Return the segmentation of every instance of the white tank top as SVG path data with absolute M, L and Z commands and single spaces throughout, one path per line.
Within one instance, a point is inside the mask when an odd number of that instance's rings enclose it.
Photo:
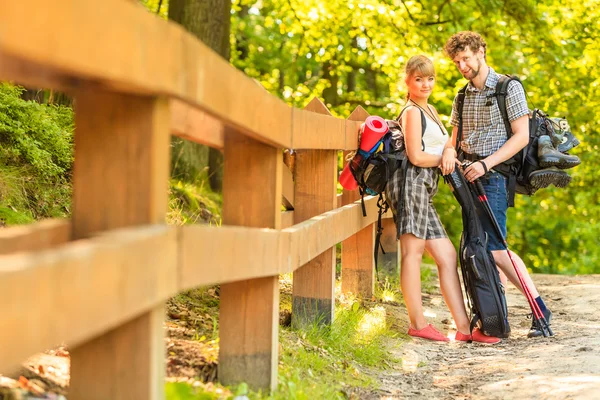
M 441 130 L 441 128 L 436 121 L 425 115 L 426 121 L 426 129 L 423 136 L 423 142 L 425 146 L 424 152 L 429 154 L 441 156 L 443 152 L 443 150 L 448 139 L 447 132 Z

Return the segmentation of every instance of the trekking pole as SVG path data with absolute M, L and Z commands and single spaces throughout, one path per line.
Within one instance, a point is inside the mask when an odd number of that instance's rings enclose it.
M 512 265 L 516 273 L 524 293 L 536 320 L 541 326 L 544 337 L 553 336 L 553 333 L 539 306 L 533 297 L 523 277 L 512 256 L 507 243 L 503 236 L 499 225 L 491 208 L 482 184 L 478 179 L 471 183 L 473 183 L 476 192 L 480 201 L 492 222 L 497 233 L 502 240 L 505 250 L 506 250 Z

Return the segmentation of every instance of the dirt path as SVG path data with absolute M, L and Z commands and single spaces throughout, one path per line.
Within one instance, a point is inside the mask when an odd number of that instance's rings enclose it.
M 378 400 L 392 399 L 592 399 L 600 397 L 600 275 L 575 277 L 551 275 L 536 275 L 534 279 L 548 306 L 553 312 L 554 337 L 531 339 L 526 338 L 532 320 L 525 318 L 530 311 L 525 299 L 511 284 L 508 289 L 509 318 L 512 330 L 511 337 L 494 346 L 457 343 L 436 343 L 420 339 L 390 340 L 390 347 L 400 362 L 389 365 L 386 371 L 374 373 L 381 387 L 375 392 L 355 387 L 352 399 Z M 210 315 L 174 316 L 176 308 L 170 307 L 170 316 L 176 319 L 166 323 L 168 356 L 167 365 L 169 380 L 190 380 L 199 376 L 206 380 L 215 379 L 217 352 L 212 341 L 201 342 L 193 339 L 199 323 L 212 324 Z M 14 379 L 0 376 L 0 399 L 9 392 L 23 388 L 41 396 L 32 398 L 65 399 L 59 395 L 67 392 L 69 365 L 68 353 L 62 349 L 31 357 Z M 424 295 L 424 304 L 428 320 L 444 331 L 455 332 L 448 324 L 450 316 L 439 294 Z M 406 332 L 408 323 L 404 305 L 395 304 L 386 307 L 398 332 Z M 209 293 L 205 296 L 216 297 L 216 293 Z M 47 389 L 59 394 L 48 394 Z
M 600 397 L 600 276 L 582 276 L 574 277 L 551 275 L 536 275 L 534 279 L 547 304 L 554 314 L 552 326 L 555 336 L 551 338 L 528 339 L 526 336 L 532 321 L 525 317 L 530 311 L 525 298 L 510 284 L 508 289 L 509 319 L 512 330 L 511 337 L 494 346 L 452 342 L 446 344 L 414 339 L 394 351 L 402 361 L 389 372 L 380 376 L 381 390 L 366 397 L 376 399 L 534 399 L 591 399 Z M 439 297 L 435 295 L 424 301 L 428 318 L 439 328 L 449 329 L 442 321 L 451 317 Z

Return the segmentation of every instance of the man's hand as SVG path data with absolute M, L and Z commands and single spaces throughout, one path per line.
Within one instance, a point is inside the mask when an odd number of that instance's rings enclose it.
M 485 174 L 486 172 L 483 164 L 481 163 L 485 161 L 478 161 L 471 164 L 465 169 L 464 174 L 465 178 L 470 182 L 474 181 Z

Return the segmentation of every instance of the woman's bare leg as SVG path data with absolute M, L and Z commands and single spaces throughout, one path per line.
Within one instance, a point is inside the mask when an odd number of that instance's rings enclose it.
M 470 334 L 470 325 L 465 306 L 458 275 L 456 250 L 451 242 L 448 238 L 443 238 L 439 239 L 426 240 L 426 249 L 436 262 L 438 269 L 441 291 L 449 310 L 453 317 L 457 327 L 457 330 L 464 334 Z
M 423 253 L 425 249 L 425 240 L 418 238 L 412 234 L 405 234 L 400 237 L 401 249 L 401 287 L 411 326 L 415 329 L 419 330 L 426 327 L 427 323 L 423 314 L 421 291 L 421 278 L 420 269 Z

